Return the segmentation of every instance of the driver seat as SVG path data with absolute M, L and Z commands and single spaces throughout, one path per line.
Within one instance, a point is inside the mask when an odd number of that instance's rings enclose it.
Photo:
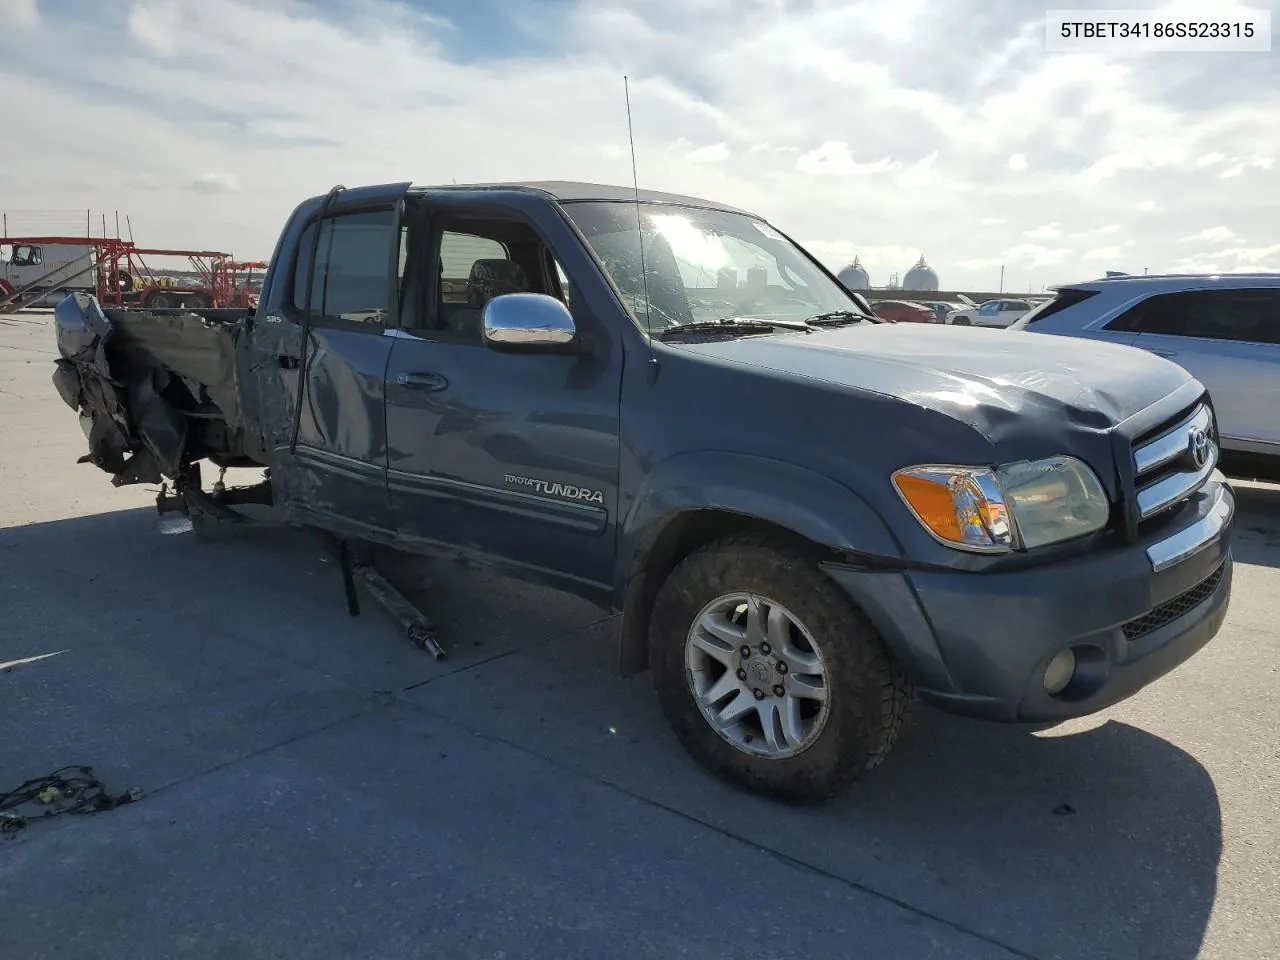
M 471 340 L 480 341 L 484 306 L 493 298 L 506 294 L 527 292 L 528 284 L 524 271 L 518 264 L 508 259 L 478 259 L 472 264 L 467 283 L 467 305 L 455 313 L 450 320 L 450 326 L 456 335 Z

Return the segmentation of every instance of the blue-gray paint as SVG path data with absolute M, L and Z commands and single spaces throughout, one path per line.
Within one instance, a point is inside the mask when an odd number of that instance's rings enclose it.
M 871 619 L 906 671 L 934 700 L 956 709 L 1009 719 L 1088 712 L 1168 670 L 1213 636 L 1230 595 L 1229 570 L 1210 599 L 1172 625 L 1149 657 L 1124 648 L 1119 625 L 1184 592 L 1229 558 L 1230 522 L 1221 541 L 1165 573 L 1151 571 L 1144 549 L 1195 520 L 1200 499 L 1141 529 L 1132 514 L 1134 440 L 1201 398 L 1203 387 L 1176 365 L 1132 348 L 1027 334 L 863 322 L 843 328 L 667 343 L 647 337 L 566 212 L 579 199 L 627 197 L 620 187 L 562 183 L 418 188 L 402 183 L 343 191 L 335 210 L 407 203 L 406 224 L 453 207 L 500 212 L 531 224 L 570 279 L 575 339 L 568 349 L 539 353 L 417 336 L 414 293 L 383 326 L 312 324 L 308 373 L 296 453 L 289 452 L 302 343 L 302 319 L 291 303 L 293 256 L 323 197 L 300 203 L 282 232 L 255 316 L 211 329 L 233 344 L 240 406 L 225 415 L 244 427 L 238 450 L 270 466 L 279 507 L 298 520 L 407 549 L 463 555 L 625 610 L 624 662 L 640 663 L 654 576 L 649 553 L 673 524 L 706 512 L 773 524 L 820 546 L 829 559 L 822 566 Z M 894 469 L 921 463 L 989 465 L 1057 454 L 1077 455 L 1097 472 L 1113 503 L 1113 524 L 1095 536 L 1026 553 L 979 555 L 952 550 L 930 537 L 900 501 L 889 480 Z M 1082 703 L 1047 702 L 1033 692 L 1046 657 L 1073 641 L 1109 648 L 1122 680 Z M 76 310 L 59 312 L 60 390 L 73 407 L 101 371 L 89 358 L 112 318 L 79 324 L 90 304 L 76 301 Z M 410 265 L 406 290 L 430 280 Z M 648 200 L 677 204 L 685 198 L 649 195 Z

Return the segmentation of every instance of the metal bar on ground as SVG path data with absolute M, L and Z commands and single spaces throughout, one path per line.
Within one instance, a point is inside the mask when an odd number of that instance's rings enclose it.
M 416 646 L 427 651 L 436 659 L 442 659 L 446 654 L 437 641 L 435 624 L 404 596 L 376 569 L 359 561 L 351 561 L 352 571 L 388 614 L 405 632 L 407 639 Z

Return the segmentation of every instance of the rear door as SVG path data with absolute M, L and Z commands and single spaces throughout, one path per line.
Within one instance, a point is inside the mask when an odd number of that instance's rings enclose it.
M 999 315 L 999 326 L 1008 327 L 1031 309 L 1030 302 L 1019 300 L 1006 300 L 1000 302 Z
M 256 407 L 261 413 L 277 499 L 287 512 L 298 514 L 319 525 L 355 536 L 392 532 L 393 526 L 386 488 L 385 374 L 392 347 L 404 261 L 402 215 L 406 184 L 344 191 L 320 220 L 318 205 L 300 213 L 290 228 L 295 240 L 281 248 L 294 251 L 288 263 L 278 265 L 254 331 Z M 310 290 L 309 352 L 303 364 L 303 324 Z
M 1280 455 L 1280 332 L 1280 289 L 1231 288 L 1162 294 L 1148 298 L 1107 326 L 1135 332 L 1133 345 L 1168 358 L 1190 372 L 1208 388 L 1213 399 L 1225 448 Z
M 999 326 L 999 319 L 1000 301 L 993 301 L 983 302 L 974 312 L 972 321 L 974 326 Z

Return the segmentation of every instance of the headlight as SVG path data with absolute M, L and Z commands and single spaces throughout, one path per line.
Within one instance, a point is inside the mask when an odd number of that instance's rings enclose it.
M 1059 456 L 1035 461 L 1020 461 L 995 468 L 931 465 L 901 469 L 892 476 L 894 486 L 917 520 L 934 536 L 946 545 L 977 552 L 1003 552 L 1015 549 L 1029 549 L 1082 536 L 1104 528 L 1111 508 L 1099 479 L 1088 466 L 1073 457 Z

